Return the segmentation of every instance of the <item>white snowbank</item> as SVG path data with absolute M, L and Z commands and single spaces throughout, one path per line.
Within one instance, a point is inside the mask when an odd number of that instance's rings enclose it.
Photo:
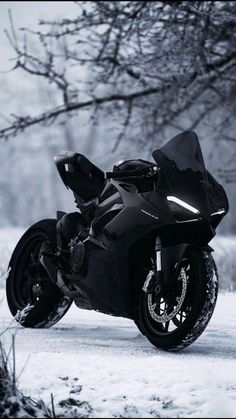
M 232 291 L 236 290 L 236 236 L 227 237 L 221 236 L 216 236 L 210 244 L 215 251 L 213 255 L 215 259 L 218 270 L 219 276 L 219 281 L 220 289 L 225 290 Z
M 7 269 L 11 255 L 12 252 L 16 244 L 24 232 L 24 229 L 20 228 L 1 228 L 0 231 L 0 278 L 3 278 L 5 274 L 7 271 Z M 0 283 L 0 287 L 4 286 L 3 280 L 1 280 Z
M 230 291 L 236 291 L 236 236 L 227 237 L 221 236 L 216 236 L 210 244 L 215 251 L 213 255 L 214 255 L 219 273 L 220 289 Z M 2 278 L 6 272 L 9 261 L 14 247 L 21 236 L 24 232 L 24 229 L 20 228 L 2 228 L 0 231 L 0 278 Z M 0 288 L 4 286 L 4 281 L 0 281 Z

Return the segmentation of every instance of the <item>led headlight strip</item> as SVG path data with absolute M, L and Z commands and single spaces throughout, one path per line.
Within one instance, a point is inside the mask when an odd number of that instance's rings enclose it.
M 195 214 L 199 214 L 200 213 L 198 209 L 195 208 L 189 204 L 174 196 L 167 196 L 167 200 L 171 202 L 173 202 L 181 206 L 186 209 Z
M 226 212 L 226 210 L 225 209 L 221 209 L 211 214 L 211 216 L 218 215 L 220 215 Z

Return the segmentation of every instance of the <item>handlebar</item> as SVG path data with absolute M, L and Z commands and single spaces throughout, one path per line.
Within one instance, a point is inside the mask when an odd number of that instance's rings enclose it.
M 156 174 L 157 174 L 158 169 L 155 165 L 154 167 L 148 167 L 140 169 L 134 170 L 125 171 L 115 172 L 106 172 L 106 178 L 109 179 L 113 178 L 114 179 L 128 178 L 133 177 L 137 177 L 152 176 Z

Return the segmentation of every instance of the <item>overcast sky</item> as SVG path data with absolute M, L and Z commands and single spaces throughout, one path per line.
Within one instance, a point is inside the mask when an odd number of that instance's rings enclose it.
M 0 65 L 0 71 L 6 70 L 11 67 L 9 60 L 14 54 L 3 30 L 9 27 L 8 10 L 11 9 L 16 28 L 25 27 L 35 28 L 39 19 L 52 19 L 58 17 L 72 17 L 76 11 L 77 7 L 73 1 L 63 1 L 59 2 L 55 1 L 0 1 L 0 54 L 1 58 Z

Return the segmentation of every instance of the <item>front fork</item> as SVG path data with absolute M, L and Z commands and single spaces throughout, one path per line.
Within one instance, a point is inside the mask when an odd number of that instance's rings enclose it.
M 159 236 L 156 238 L 155 249 L 155 270 L 150 271 L 145 282 L 143 286 L 143 291 L 146 293 L 154 293 L 157 297 L 161 295 L 165 300 L 169 304 L 171 305 L 175 292 L 177 280 L 179 276 L 180 272 L 180 268 L 181 262 L 186 254 L 186 250 L 192 246 L 188 243 L 183 243 L 176 245 L 167 247 L 163 247 L 162 242 Z M 214 250 L 207 244 L 204 246 L 200 246 L 201 249 L 204 248 L 209 252 L 211 252 Z
M 161 290 L 163 294 L 164 292 L 165 294 L 165 286 L 162 269 L 162 248 L 161 237 L 157 236 L 155 244 L 155 272 L 150 272 L 145 282 L 143 288 L 143 290 L 145 293 L 155 290 L 158 294 Z
M 155 271 L 150 273 L 147 278 L 145 282 L 143 287 L 143 291 L 147 293 L 147 291 L 155 290 L 157 292 L 161 292 L 162 296 L 166 297 L 173 288 L 178 272 L 179 265 L 189 244 L 183 243 L 176 245 L 167 247 L 163 247 L 162 242 L 160 236 L 157 236 L 155 244 Z

